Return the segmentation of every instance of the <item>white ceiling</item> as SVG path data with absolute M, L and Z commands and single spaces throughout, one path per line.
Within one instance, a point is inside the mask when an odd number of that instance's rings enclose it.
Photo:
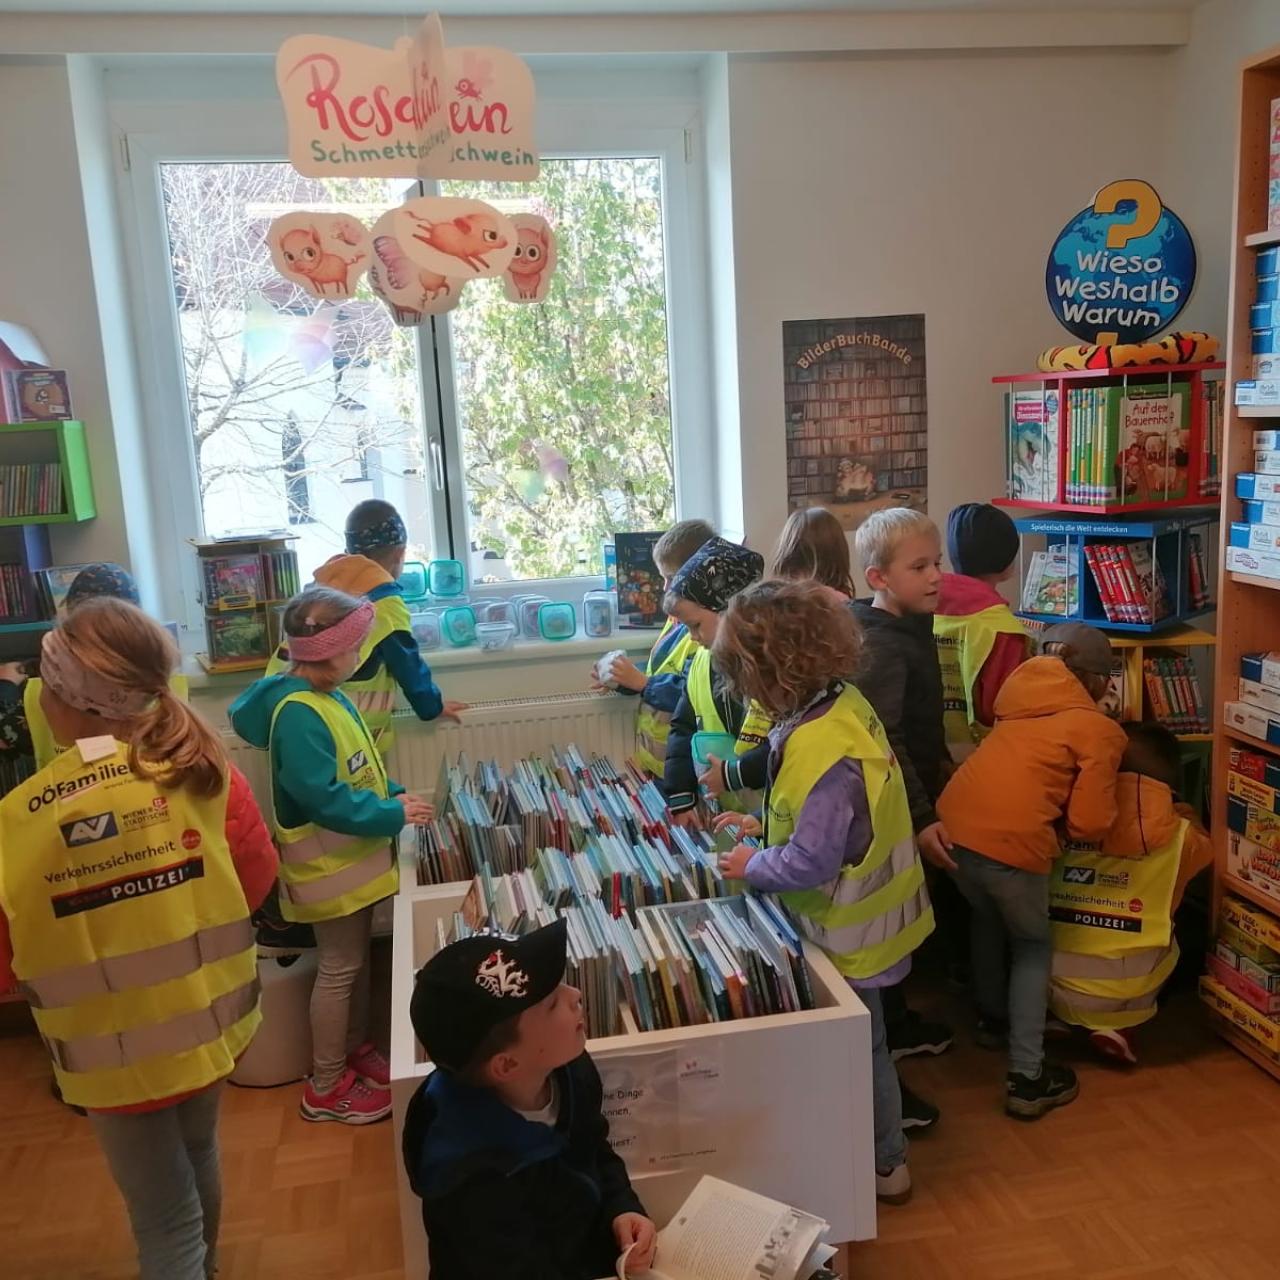
M 424 14 L 433 9 L 446 16 L 685 14 L 752 12 L 777 14 L 813 12 L 1010 11 L 1063 10 L 1064 0 L 437 0 L 434 4 L 429 0 L 0 0 L 0 12 L 69 13 L 152 13 L 161 14 L 200 13 L 269 14 Z M 1078 9 L 1191 9 L 1198 0 L 1076 0 L 1069 6 Z

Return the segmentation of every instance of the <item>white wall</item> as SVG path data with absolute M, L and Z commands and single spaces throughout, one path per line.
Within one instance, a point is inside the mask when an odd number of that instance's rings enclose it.
M 925 313 L 929 410 L 929 510 L 939 522 L 957 502 L 995 497 L 1003 485 L 999 392 L 988 382 L 993 373 L 1030 371 L 1041 348 L 1065 340 L 1050 313 L 1042 286 L 1046 255 L 1057 230 L 1111 178 L 1152 174 L 1159 188 L 1163 162 L 1162 128 L 1136 158 L 1133 129 L 1104 123 L 1151 119 L 1168 92 L 1172 60 L 1162 52 L 1089 53 L 1077 52 L 1005 55 L 732 59 L 729 70 L 739 380 L 748 538 L 758 548 L 770 544 L 786 515 L 781 330 L 783 320 Z

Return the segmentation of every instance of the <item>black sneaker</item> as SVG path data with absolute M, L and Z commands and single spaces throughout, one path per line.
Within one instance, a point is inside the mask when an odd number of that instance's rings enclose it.
M 302 951 L 314 948 L 316 944 L 314 930 L 311 924 L 292 922 L 277 923 L 259 920 L 256 931 L 257 953 L 260 958 L 283 958 L 300 955 Z
M 953 1043 L 953 1031 L 944 1023 L 927 1021 L 910 1009 L 904 1017 L 885 1028 L 891 1057 L 895 1061 L 908 1057 L 920 1055 L 939 1055 L 946 1051 Z
M 1007 1047 L 1009 1032 L 1009 1023 L 1007 1019 L 981 1016 L 978 1020 L 974 1036 L 975 1042 L 979 1047 L 988 1050 L 999 1051 Z
M 1072 1102 L 1078 1095 L 1079 1087 L 1075 1072 L 1064 1065 L 1045 1062 L 1038 1076 L 1034 1078 L 1012 1072 L 1007 1075 L 1005 1109 L 1008 1114 L 1021 1119 L 1036 1119 L 1055 1108 Z
M 925 1132 L 933 1128 L 940 1118 L 940 1112 L 937 1107 L 916 1095 L 904 1084 L 900 1083 L 902 1106 L 902 1126 L 905 1131 Z

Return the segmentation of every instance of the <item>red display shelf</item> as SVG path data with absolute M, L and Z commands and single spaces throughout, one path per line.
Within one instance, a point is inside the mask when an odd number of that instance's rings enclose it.
M 1165 364 L 1132 366 L 1110 369 L 1036 372 L 1023 374 L 1000 375 L 992 376 L 992 384 L 1066 381 L 1075 381 L 1091 379 L 1104 380 L 1133 376 L 1172 375 L 1211 372 L 1225 369 L 1225 362 L 1208 362 L 1193 364 Z

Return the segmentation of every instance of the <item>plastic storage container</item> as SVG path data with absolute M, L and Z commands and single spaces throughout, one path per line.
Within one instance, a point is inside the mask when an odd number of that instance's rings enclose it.
M 584 631 L 587 636 L 595 638 L 609 637 L 612 633 L 614 624 L 614 605 L 612 593 L 604 590 L 595 590 L 585 593 L 583 600 L 583 613 Z
M 449 644 L 456 647 L 464 647 L 475 643 L 477 638 L 477 623 L 474 611 L 469 605 L 452 607 L 445 610 L 441 620 L 444 637 Z
M 405 562 L 399 581 L 405 601 L 411 602 L 424 599 L 428 592 L 428 567 L 421 562 Z
M 546 597 L 538 596 L 521 596 L 515 602 L 518 612 L 518 623 L 521 634 L 530 638 L 536 638 L 541 636 L 539 621 L 539 615 L 542 604 L 549 603 Z
M 411 633 L 421 648 L 429 650 L 441 648 L 443 641 L 441 618 L 437 613 L 422 612 L 411 615 L 410 622 Z
M 463 593 L 465 586 L 465 575 L 462 563 L 455 560 L 432 560 L 427 567 L 427 578 L 429 590 L 432 595 L 443 597 L 456 597 Z
M 510 648 L 514 643 L 517 631 L 515 624 L 510 622 L 482 622 L 476 624 L 476 638 L 482 651 L 490 652 Z
M 500 599 L 492 597 L 473 597 L 469 601 L 476 615 L 477 622 L 500 621 L 503 619 L 490 617 L 490 610 L 505 603 Z
M 577 612 L 574 604 L 563 602 L 548 602 L 541 603 L 538 609 L 538 627 L 542 638 L 549 641 L 565 640 L 573 637 L 577 631 Z
M 709 757 L 713 755 L 722 761 L 734 757 L 737 739 L 730 733 L 697 732 L 691 738 L 691 753 L 695 763 L 699 769 L 705 769 L 709 762 Z
M 509 624 L 518 632 L 518 617 L 514 602 L 506 600 L 497 600 L 487 606 L 482 617 L 477 607 L 477 620 L 493 624 Z

